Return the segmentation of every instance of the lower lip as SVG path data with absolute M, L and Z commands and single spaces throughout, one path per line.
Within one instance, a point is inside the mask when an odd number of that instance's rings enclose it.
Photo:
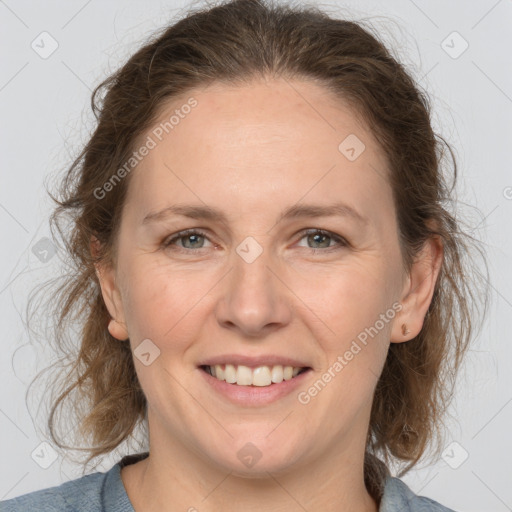
M 254 406 L 266 405 L 276 401 L 292 393 L 297 387 L 301 385 L 311 372 L 311 370 L 306 371 L 289 380 L 284 380 L 280 383 L 274 383 L 268 386 L 245 386 L 227 383 L 216 378 L 200 368 L 197 369 L 203 376 L 208 384 L 217 392 L 225 397 L 231 402 L 237 405 Z

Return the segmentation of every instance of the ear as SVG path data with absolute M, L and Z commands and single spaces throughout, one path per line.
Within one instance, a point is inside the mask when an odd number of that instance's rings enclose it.
M 116 273 L 114 268 L 110 265 L 95 263 L 96 272 L 100 285 L 103 299 L 109 313 L 112 318 L 108 325 L 108 329 L 111 335 L 115 338 L 122 341 L 127 340 L 129 336 L 126 326 L 124 313 L 121 299 L 121 295 L 116 283 Z M 90 245 L 92 257 L 96 258 L 99 253 L 100 247 L 100 241 L 92 235 Z
M 430 305 L 443 260 L 443 246 L 441 240 L 438 236 L 431 236 L 425 243 L 413 263 L 403 289 L 401 303 L 403 308 L 395 320 L 391 334 L 391 343 L 399 343 L 410 340 L 417 336 L 422 328 L 426 314 Z M 408 332 L 404 333 L 402 329 L 404 323 Z

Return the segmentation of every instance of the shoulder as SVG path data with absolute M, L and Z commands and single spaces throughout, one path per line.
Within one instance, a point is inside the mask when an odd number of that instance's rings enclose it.
M 30 511 L 37 510 L 41 512 L 73 511 L 94 512 L 102 510 L 101 501 L 101 490 L 105 479 L 106 473 L 97 472 L 64 483 L 60 485 L 36 491 L 5 501 L 0 502 L 0 512 L 7 512 Z
M 0 502 L 0 512 L 31 512 L 35 511 L 42 512 L 134 512 L 134 511 L 121 478 L 121 469 L 125 466 L 141 460 L 149 455 L 149 452 L 144 452 L 125 456 L 107 472 L 96 472 L 64 483 L 60 485 L 36 491 L 5 501 Z
M 398 478 L 388 476 L 385 481 L 384 490 L 379 509 L 379 512 L 393 512 L 397 510 L 404 512 L 456 512 L 448 508 L 429 498 L 416 495 L 403 481 Z

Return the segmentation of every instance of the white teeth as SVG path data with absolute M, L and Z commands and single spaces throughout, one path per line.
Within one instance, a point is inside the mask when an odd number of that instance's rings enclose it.
M 252 372 L 250 368 L 242 365 L 239 365 L 237 369 L 237 374 L 236 372 L 237 381 L 236 379 L 237 384 L 242 385 L 251 385 L 252 383 Z
M 283 370 L 284 380 L 290 380 L 293 376 L 293 367 L 289 366 L 285 366 Z
M 224 380 L 224 370 L 223 370 L 221 365 L 215 365 L 214 377 L 215 376 L 220 380 Z
M 225 364 L 224 377 L 226 382 L 231 383 L 236 383 L 237 379 L 237 374 L 236 369 L 233 365 L 227 364 L 226 366 Z
M 223 380 L 229 383 L 246 386 L 252 385 L 262 387 L 268 386 L 274 383 L 279 383 L 285 380 L 289 380 L 298 375 L 302 368 L 297 367 L 277 365 L 273 366 L 261 366 L 252 368 L 242 365 L 235 366 L 230 364 L 224 365 L 216 365 L 212 367 L 206 367 L 213 376 L 219 380 Z
M 272 382 L 275 383 L 279 383 L 283 381 L 283 367 L 279 365 L 277 365 L 272 367 L 271 378 Z
M 272 383 L 271 376 L 270 368 L 268 366 L 256 367 L 252 372 L 252 385 L 257 386 L 268 386 Z

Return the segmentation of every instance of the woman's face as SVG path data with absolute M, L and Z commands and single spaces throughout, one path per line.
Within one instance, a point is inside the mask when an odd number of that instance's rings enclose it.
M 372 135 L 347 108 L 317 84 L 295 81 L 276 80 L 237 87 L 216 84 L 167 104 L 157 124 L 140 139 L 149 149 L 132 174 L 119 233 L 117 267 L 102 282 L 103 294 L 112 316 L 126 326 L 140 383 L 147 398 L 151 450 L 179 446 L 203 461 L 242 475 L 282 471 L 332 457 L 363 455 L 373 395 L 391 341 L 399 341 L 400 303 L 409 282 L 403 269 L 393 202 L 385 158 Z M 232 384 L 207 374 L 204 365 L 218 365 Z M 309 369 L 290 379 L 289 371 L 279 365 Z M 176 114 L 167 131 L 161 126 Z

